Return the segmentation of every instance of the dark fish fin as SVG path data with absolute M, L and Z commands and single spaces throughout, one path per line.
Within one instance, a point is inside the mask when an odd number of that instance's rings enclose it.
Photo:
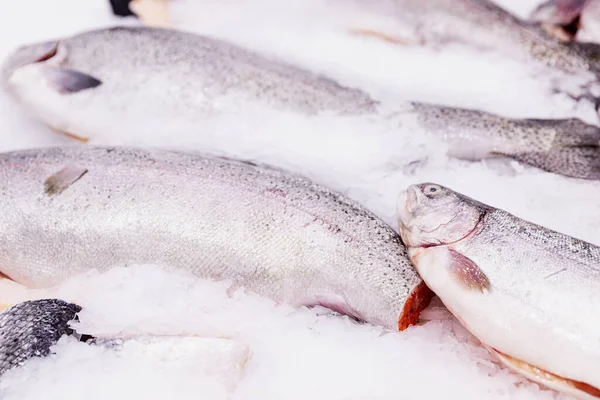
M 62 193 L 66 189 L 88 172 L 88 169 L 80 167 L 74 166 L 67 166 L 51 176 L 47 178 L 44 184 L 45 193 L 51 196 Z
M 578 119 L 564 119 L 560 120 L 527 120 L 536 124 L 546 124 L 555 130 L 554 137 L 549 149 L 529 152 L 525 151 L 512 153 L 495 153 L 499 155 L 505 156 L 546 171 L 570 177 L 591 180 L 600 180 L 600 128 L 596 126 L 587 124 Z
M 79 92 L 87 89 L 91 89 L 99 86 L 103 83 L 98 79 L 94 77 L 74 70 L 50 66 L 44 66 L 43 73 L 44 77 L 53 89 L 62 94 L 69 94 Z
M 71 335 L 74 331 L 69 325 L 71 321 L 78 320 L 77 315 L 82 309 L 79 305 L 68 303 L 58 299 L 44 299 L 40 300 L 22 302 L 13 306 L 0 314 L 0 375 L 34 357 L 44 357 L 50 354 L 51 347 L 64 335 Z
M 450 267 L 450 275 L 460 284 L 467 289 L 474 290 L 482 292 L 491 290 L 491 285 L 489 280 L 485 274 L 472 260 L 456 251 L 452 249 L 449 249 Z
M 588 147 L 574 147 L 566 148 L 554 149 L 548 152 L 533 152 L 512 155 L 508 156 L 516 160 L 547 171 L 574 178 L 593 180 L 600 180 L 600 149 Z
M 600 78 L 600 44 L 596 43 L 586 42 L 574 42 L 566 44 L 566 45 L 583 57 L 588 62 L 591 72 Z
M 600 398 L 600 390 L 586 383 L 561 377 L 500 352 L 488 346 L 486 346 L 489 351 L 498 358 L 500 362 L 510 369 L 519 373 L 531 380 L 555 390 L 577 397 L 588 398 L 589 396 L 593 397 Z

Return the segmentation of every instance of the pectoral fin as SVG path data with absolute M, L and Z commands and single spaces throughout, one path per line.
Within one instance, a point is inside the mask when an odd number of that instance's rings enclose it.
M 42 75 L 49 86 L 54 90 L 62 94 L 70 94 L 79 92 L 87 89 L 91 89 L 99 86 L 103 83 L 99 79 L 81 72 L 69 69 L 51 66 L 44 66 L 42 70 Z
M 477 265 L 477 264 L 467 257 L 452 249 L 449 249 L 448 255 L 450 259 L 450 275 L 460 284 L 467 289 L 480 291 L 482 293 L 491 290 L 491 285 L 489 280 L 485 274 Z
M 74 166 L 67 166 L 51 176 L 44 182 L 45 193 L 51 196 L 62 193 L 66 189 L 88 172 L 89 171 L 85 168 Z
M 534 382 L 541 384 L 549 388 L 583 399 L 596 399 L 600 398 L 600 390 L 588 384 L 561 377 L 500 352 L 488 346 L 488 350 L 498 358 L 505 366 L 523 375 Z

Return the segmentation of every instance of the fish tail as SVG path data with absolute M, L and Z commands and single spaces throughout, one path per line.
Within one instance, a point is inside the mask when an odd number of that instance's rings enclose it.
M 581 179 L 600 180 L 600 127 L 589 125 L 578 119 L 567 119 L 558 121 L 547 120 L 542 122 L 555 124 L 555 136 L 549 148 L 532 151 L 518 152 L 506 155 L 516 160 L 550 172 Z

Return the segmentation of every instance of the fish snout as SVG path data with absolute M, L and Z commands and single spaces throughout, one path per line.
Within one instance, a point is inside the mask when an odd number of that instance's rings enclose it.
M 20 68 L 30 64 L 33 64 L 49 60 L 57 56 L 59 49 L 59 41 L 48 41 L 46 42 L 22 46 L 13 51 L 4 62 L 1 68 L 2 85 L 7 86 L 14 72 Z
M 401 191 L 397 200 L 397 212 L 399 233 L 405 245 L 410 246 L 411 228 L 410 230 L 411 222 L 414 217 L 414 213 L 417 209 L 419 202 L 419 195 L 420 191 L 414 184 L 405 190 Z

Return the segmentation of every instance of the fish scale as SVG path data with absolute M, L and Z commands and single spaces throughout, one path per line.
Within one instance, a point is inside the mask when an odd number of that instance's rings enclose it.
M 80 306 L 57 299 L 42 299 L 42 300 L 23 302 L 12 307 L 0 314 L 0 376 L 9 370 L 21 365 L 33 357 L 43 357 L 50 354 L 50 348 L 64 335 L 74 333 L 69 323 L 77 318 L 77 313 L 82 310 Z
M 5 153 L 0 156 L 0 203 L 4 211 L 0 219 L 5 228 L 0 235 L 0 270 L 13 280 L 31 287 L 45 287 L 60 283 L 73 276 L 94 269 L 101 271 L 120 265 L 148 263 L 183 269 L 201 278 L 232 280 L 235 287 L 243 287 L 260 295 L 295 306 L 325 305 L 359 319 L 397 330 L 416 320 L 430 293 L 410 263 L 398 233 L 359 204 L 303 178 L 268 167 L 226 159 L 161 150 L 76 146 Z M 49 179 L 63 186 L 58 193 L 45 191 L 44 183 Z

